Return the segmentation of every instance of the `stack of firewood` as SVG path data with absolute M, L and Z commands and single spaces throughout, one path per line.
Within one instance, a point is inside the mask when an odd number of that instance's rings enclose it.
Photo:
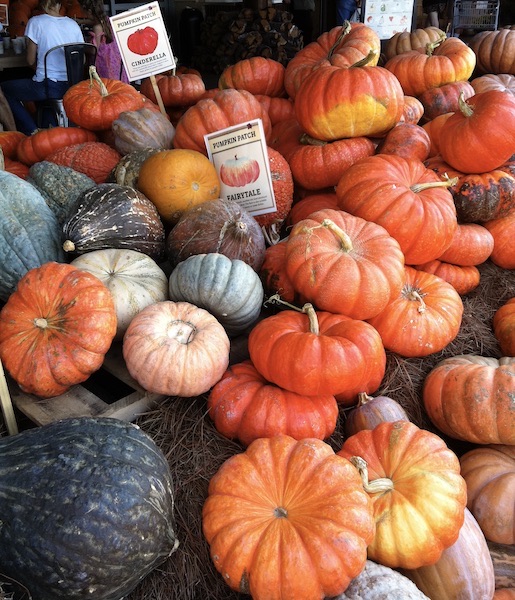
M 261 10 L 253 10 L 248 8 L 238 11 L 221 11 L 211 16 L 207 16 L 201 25 L 201 45 L 194 50 L 192 59 L 194 67 L 203 72 L 221 73 L 225 67 L 242 59 L 258 56 L 275 59 L 286 66 L 289 61 L 303 46 L 302 32 L 292 22 L 292 16 L 290 12 L 272 7 L 268 7 Z

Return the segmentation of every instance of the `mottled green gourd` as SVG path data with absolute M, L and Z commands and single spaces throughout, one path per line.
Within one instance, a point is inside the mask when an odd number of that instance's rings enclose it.
M 0 300 L 6 301 L 23 275 L 29 270 L 50 261 L 65 262 L 64 254 L 60 242 L 60 228 L 56 216 L 49 208 L 40 192 L 30 183 L 6 171 L 0 171 Z
M 63 420 L 0 439 L 0 560 L 2 574 L 15 580 L 29 590 L 32 598 L 39 600 L 119 600 L 131 592 L 142 579 L 176 550 L 178 542 L 174 532 L 174 508 L 170 470 L 165 457 L 150 437 L 135 425 L 115 419 L 83 417 Z

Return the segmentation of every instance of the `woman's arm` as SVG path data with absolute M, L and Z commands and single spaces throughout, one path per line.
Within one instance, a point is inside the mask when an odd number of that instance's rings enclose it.
M 30 38 L 26 38 L 26 58 L 29 65 L 34 69 L 36 68 L 37 50 L 37 45 Z

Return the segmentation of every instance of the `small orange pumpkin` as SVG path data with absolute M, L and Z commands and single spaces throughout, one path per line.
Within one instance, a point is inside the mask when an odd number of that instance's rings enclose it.
M 493 321 L 494 333 L 500 345 L 503 355 L 508 356 L 515 356 L 515 297 L 508 300 L 498 308 L 494 315 Z

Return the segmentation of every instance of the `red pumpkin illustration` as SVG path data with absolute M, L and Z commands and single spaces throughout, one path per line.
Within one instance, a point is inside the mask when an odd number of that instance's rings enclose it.
M 127 47 L 132 52 L 139 55 L 147 55 L 154 52 L 158 43 L 158 32 L 153 28 L 148 26 L 144 28 L 136 30 L 134 33 L 130 34 L 127 40 Z
M 223 183 L 231 187 L 241 187 L 254 182 L 258 179 L 260 172 L 259 164 L 256 160 L 246 157 L 239 158 L 235 155 L 234 159 L 227 160 L 222 165 L 220 169 L 220 178 Z

